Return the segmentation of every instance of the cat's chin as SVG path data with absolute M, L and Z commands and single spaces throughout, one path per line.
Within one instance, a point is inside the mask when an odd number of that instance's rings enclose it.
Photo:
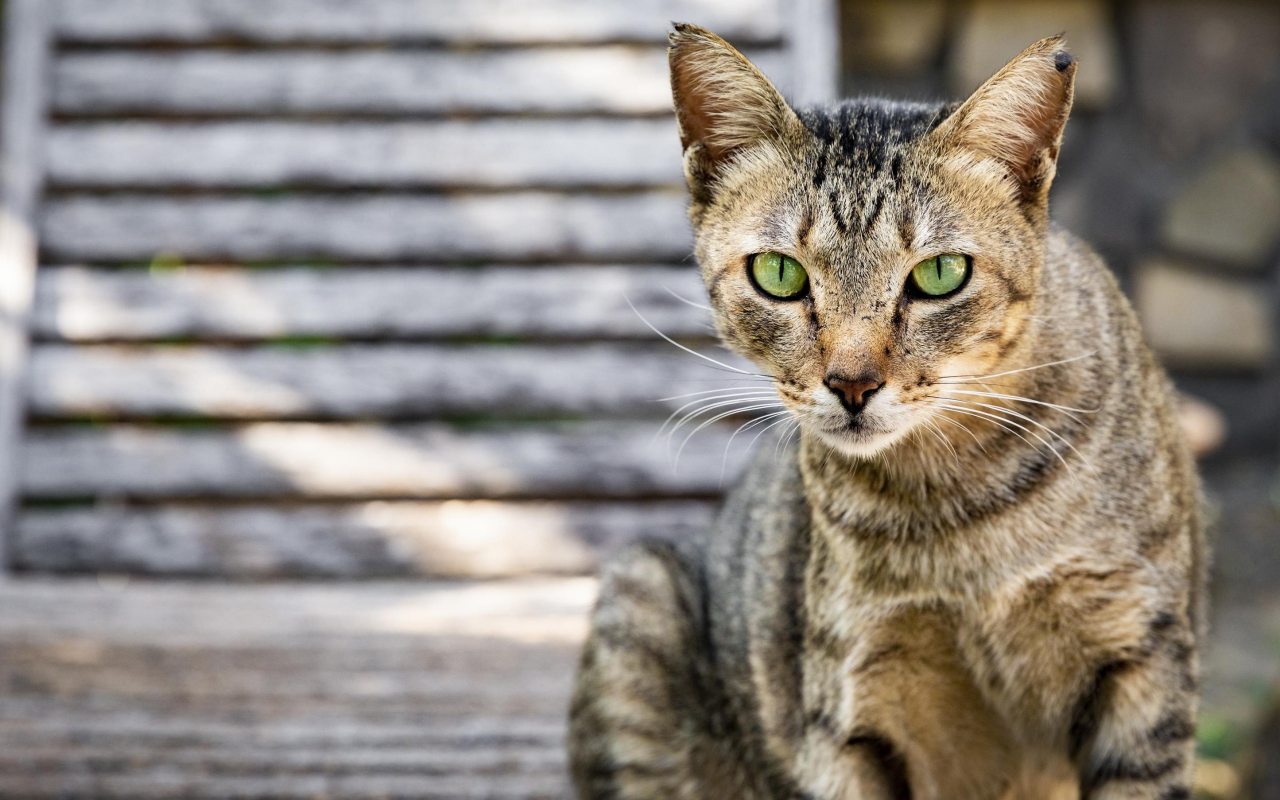
M 841 454 L 854 458 L 865 459 L 881 454 L 902 438 L 905 431 L 901 430 L 881 431 L 854 424 L 850 424 L 839 428 L 819 428 L 815 432 L 822 443 Z

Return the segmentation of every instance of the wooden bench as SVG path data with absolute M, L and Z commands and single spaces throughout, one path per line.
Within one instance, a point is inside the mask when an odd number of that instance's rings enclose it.
M 601 553 L 641 533 L 679 535 L 703 523 L 750 439 L 717 425 L 690 442 L 677 469 L 654 431 L 678 402 L 655 399 L 727 385 L 727 377 L 658 340 L 627 304 L 668 334 L 701 349 L 713 349 L 706 313 L 679 300 L 702 296 L 690 249 L 664 53 L 669 19 L 699 21 L 746 48 L 791 95 L 810 100 L 830 95 L 834 82 L 834 13 L 827 2 L 767 0 L 364 0 L 345 4 L 301 0 L 9 0 L 5 117 L 7 243 L 0 268 L 4 316 L 0 339 L 0 508 L 13 570 L 253 577 L 280 575 L 500 575 L 591 570 Z

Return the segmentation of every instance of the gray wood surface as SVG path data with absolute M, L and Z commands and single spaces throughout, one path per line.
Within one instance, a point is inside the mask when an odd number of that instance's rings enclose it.
M 703 501 L 660 501 L 656 503 L 451 501 L 440 502 L 380 501 L 354 504 L 277 507 L 268 505 L 132 507 L 108 502 L 82 508 L 28 509 L 21 517 L 12 547 L 16 568 L 42 572 L 90 572 L 244 578 L 314 577 L 355 578 L 422 575 L 446 577 L 497 577 L 544 573 L 578 574 L 595 571 L 601 558 L 639 537 L 683 538 L 710 524 L 715 506 Z
M 687 398 L 659 403 L 659 398 L 720 389 L 779 402 L 765 381 L 744 378 L 665 344 L 488 345 L 316 344 L 236 348 L 185 345 L 156 347 L 46 344 L 34 348 L 28 384 L 30 412 L 41 417 L 138 417 L 167 416 L 235 418 L 402 418 L 446 414 L 660 414 L 686 404 Z M 732 365 L 745 362 L 716 347 L 710 355 Z
M 52 79 L 52 105 L 61 114 L 338 114 L 549 113 L 670 114 L 672 104 L 664 49 L 657 46 L 615 46 L 583 48 L 541 48 L 412 52 L 388 50 L 296 51 L 175 51 L 73 52 L 57 58 Z M 752 55 L 785 92 L 787 73 L 778 50 L 766 50 Z
M 0 576 L 8 569 L 7 544 L 17 504 L 18 475 L 25 410 L 24 386 L 28 356 L 28 330 L 37 260 L 36 215 L 44 177 L 43 144 L 47 96 L 45 74 L 49 56 L 49 8 L 40 0 L 12 0 L 4 5 L 3 80 L 0 110 Z
M 48 136 L 47 153 L 50 184 L 92 187 L 265 187 L 287 185 L 330 187 L 482 186 L 486 187 L 682 185 L 678 135 L 672 118 L 653 119 L 495 119 L 472 121 L 325 123 L 262 121 L 195 124 L 122 122 L 54 125 Z
M 655 437 L 656 424 L 595 421 L 534 426 L 497 426 L 463 430 L 437 424 L 377 425 L 373 424 L 255 423 L 229 428 L 172 428 L 118 425 L 37 428 L 30 431 L 22 464 L 22 487 L 28 497 L 44 499 L 125 496 L 156 499 L 175 497 L 238 498 L 358 498 L 609 497 L 710 496 L 719 493 L 741 466 L 753 436 L 745 433 L 730 441 L 730 427 L 710 426 L 691 442 L 676 465 L 671 444 Z M 763 440 L 756 446 L 773 447 L 772 442 Z
M 65 41 L 113 44 L 158 41 L 191 43 L 252 42 L 266 44 L 306 42 L 446 42 L 450 43 L 603 42 L 622 40 L 664 42 L 670 20 L 695 21 L 726 36 L 751 40 L 776 39 L 784 34 L 780 6 L 771 0 L 631 0 L 614 4 L 587 0 L 362 0 L 358 3 L 336 2 L 319 3 L 311 0 L 58 0 L 58 37 Z
M 0 795 L 24 798 L 176 798 L 281 797 L 564 798 L 564 713 L 595 582 L 578 578 L 476 583 L 349 583 L 320 586 L 98 581 L 14 581 L 0 587 L 0 677 L 7 689 L 0 702 Z
M 162 253 L 193 260 L 223 258 L 249 260 L 304 258 L 447 261 L 496 259 L 597 260 L 622 259 L 644 261 L 678 260 L 690 255 L 691 243 L 681 190 L 604 194 L 533 192 L 490 194 L 422 195 L 349 194 L 321 196 L 287 195 L 268 199 L 253 197 L 160 197 L 136 194 L 104 196 L 54 196 L 42 207 L 39 229 L 44 251 L 53 259 L 147 261 Z
M 584 337 L 653 337 L 636 311 L 660 330 L 673 337 L 710 336 L 710 312 L 684 302 L 707 303 L 697 266 L 685 265 L 569 265 L 457 267 L 366 267 L 241 269 L 228 267 L 194 267 L 166 270 L 44 266 L 38 271 L 32 325 L 36 337 L 77 341 L 171 339 L 180 338 L 257 339 L 290 336 L 377 338 L 457 336 Z

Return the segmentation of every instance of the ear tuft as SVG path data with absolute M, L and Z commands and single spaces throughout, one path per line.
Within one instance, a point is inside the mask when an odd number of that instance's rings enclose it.
M 691 148 L 700 147 L 704 168 L 710 173 L 735 151 L 766 139 L 782 137 L 790 125 L 800 123 L 773 84 L 737 50 L 710 31 L 688 23 L 674 23 L 669 39 L 669 59 L 673 96 L 682 145 L 688 156 Z
M 1036 42 L 1017 56 L 978 89 L 935 132 L 951 145 L 1001 162 L 1019 183 L 1025 199 L 1042 198 L 1053 177 L 1063 130 L 1072 104 L 1076 59 L 1064 49 L 1064 36 L 1059 35 Z

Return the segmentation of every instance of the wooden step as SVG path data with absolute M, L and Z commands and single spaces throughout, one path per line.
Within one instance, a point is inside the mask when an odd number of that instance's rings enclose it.
M 115 496 L 158 499 L 180 497 L 263 498 L 413 498 L 434 499 L 480 497 L 702 497 L 718 494 L 743 463 L 754 433 L 732 436 L 730 427 L 712 426 L 697 434 L 675 465 L 669 445 L 656 439 L 654 423 L 596 422 L 488 427 L 465 431 L 439 424 L 377 425 L 373 424 L 257 423 L 228 427 L 163 428 L 125 425 L 36 427 L 30 431 L 25 444 L 21 480 L 25 496 L 39 499 Z M 759 447 L 774 447 L 767 439 Z
M 732 392 L 728 400 L 756 412 L 782 408 L 768 381 L 735 373 L 662 342 L 656 344 L 490 345 L 319 344 L 313 343 L 224 348 L 197 345 L 141 346 L 44 344 L 34 348 L 29 373 L 29 412 L 41 418 L 142 418 L 165 416 L 242 419 L 292 418 L 313 419 L 374 418 L 411 419 L 450 414 L 521 415 L 572 414 L 628 414 L 661 416 L 700 400 L 689 393 Z M 718 348 L 707 348 L 707 357 L 741 369 L 749 364 Z
M 185 267 L 155 270 L 49 266 L 38 269 L 32 326 L 35 337 L 73 341 L 181 339 L 198 338 L 249 340 L 283 337 L 322 337 L 368 339 L 472 336 L 580 338 L 653 337 L 641 316 L 671 337 L 705 337 L 711 334 L 709 310 L 688 305 L 707 302 L 697 267 L 688 264 L 673 266 L 639 265 L 575 265 L 437 268 L 427 267 L 366 267 L 242 269 L 227 267 Z
M 710 27 L 726 37 L 757 41 L 778 39 L 784 35 L 780 6 L 771 0 L 631 0 L 625 3 L 600 3 L 593 0 L 540 0 L 536 3 L 513 0 L 363 0 L 359 3 L 318 3 L 313 0 L 145 0 L 56 0 L 55 35 L 64 42 L 103 44 L 174 42 L 189 44 L 225 42 L 275 44 L 306 42 L 340 43 L 361 42 L 431 42 L 501 44 L 532 42 L 594 42 L 631 41 L 664 42 L 669 20 L 691 21 Z
M 595 582 L 583 579 L 457 583 L 363 583 L 320 586 L 153 582 L 45 581 L 18 579 L 0 583 L 0 678 L 8 689 L 0 701 L 0 795 L 20 797 L 219 798 L 248 797 L 563 797 L 567 791 L 564 764 L 564 713 Z
M 674 261 L 687 257 L 692 249 L 682 190 L 598 194 L 533 192 L 447 195 L 389 194 L 287 195 L 269 199 L 241 196 L 162 197 L 134 194 L 52 196 L 45 201 L 38 226 L 43 250 L 52 260 L 149 261 L 162 253 L 189 260 L 266 260 L 294 258 L 447 261 L 501 260 Z
M 279 186 L 398 188 L 468 186 L 523 188 L 531 186 L 682 186 L 679 138 L 673 119 L 499 119 L 468 121 L 327 123 L 264 121 L 192 123 L 132 122 L 74 123 L 53 126 L 47 142 L 49 181 L 53 186 L 112 187 L 197 187 L 252 188 Z
M 28 508 L 18 518 L 9 547 L 18 569 L 40 572 L 93 572 L 247 578 L 304 577 L 373 577 L 380 576 L 499 577 L 529 574 L 570 574 L 594 572 L 601 560 L 622 546 L 643 537 L 684 539 L 711 525 L 716 504 L 704 501 L 612 502 L 517 502 L 452 500 L 441 502 L 383 501 L 350 504 L 287 506 L 248 505 L 218 506 L 184 504 L 149 507 L 102 503 L 80 508 Z
M 669 115 L 673 109 L 664 47 L 614 45 L 588 48 L 541 47 L 493 50 L 427 51 L 364 50 L 336 51 L 120 51 L 67 53 L 54 61 L 51 91 L 52 110 L 60 116 L 145 115 L 219 116 L 236 115 L 334 115 L 557 114 Z M 751 51 L 752 58 L 785 90 L 789 83 L 780 50 Z

